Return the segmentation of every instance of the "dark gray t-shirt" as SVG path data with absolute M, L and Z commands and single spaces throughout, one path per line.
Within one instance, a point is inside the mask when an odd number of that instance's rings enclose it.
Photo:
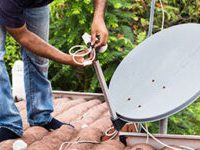
M 53 1 L 54 0 L 0 0 L 0 25 L 6 26 L 8 27 L 15 28 L 23 26 L 25 23 L 24 17 L 23 16 L 23 12 L 25 8 L 29 8 L 40 7 L 47 5 Z

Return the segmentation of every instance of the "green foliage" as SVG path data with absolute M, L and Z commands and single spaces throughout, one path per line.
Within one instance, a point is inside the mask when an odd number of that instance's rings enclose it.
M 51 33 L 51 43 L 65 52 L 68 52 L 68 50 L 71 46 L 79 44 L 83 44 L 81 37 L 84 32 L 90 33 L 90 26 L 92 21 L 93 15 L 93 8 L 91 0 L 85 1 L 77 1 L 63 0 L 62 2 L 58 1 L 55 1 L 51 8 L 52 8 Z M 123 58 L 133 47 L 133 33 L 131 28 L 129 25 L 130 18 L 131 13 L 127 11 L 121 10 L 121 12 L 115 10 L 116 7 L 121 7 L 121 0 L 116 2 L 109 2 L 109 6 L 108 9 L 113 10 L 112 13 L 107 12 L 106 18 L 108 26 L 110 30 L 109 51 L 103 54 L 98 57 L 100 61 L 106 77 L 106 80 L 109 81 L 115 69 L 120 62 Z M 52 80 L 53 87 L 56 89 L 68 90 L 89 91 L 93 92 L 95 91 L 99 91 L 99 87 L 97 79 L 94 73 L 94 69 L 90 67 L 83 69 L 74 68 L 67 66 L 62 66 L 53 62 L 50 65 L 50 77 Z M 124 18 L 124 23 L 119 21 Z M 119 31 L 123 28 L 124 33 Z M 127 15 L 127 19 L 122 16 Z M 63 82 L 63 77 L 67 78 Z M 123 8 L 123 9 L 127 9 L 128 6 Z M 124 1 L 127 5 L 129 4 L 125 1 Z
M 110 0 L 108 4 L 106 16 L 106 23 L 110 33 L 109 43 L 109 48 L 107 52 L 98 56 L 105 74 L 108 85 L 115 69 L 121 61 L 128 53 L 131 50 L 145 39 L 147 34 L 149 21 L 149 12 L 151 0 Z M 81 35 L 85 32 L 90 33 L 90 27 L 92 20 L 93 9 L 92 0 L 86 0 L 82 1 L 78 0 L 74 1 L 66 0 L 56 0 L 51 6 L 51 28 L 50 41 L 53 45 L 67 53 L 69 48 L 74 45 L 82 44 Z M 96 77 L 94 71 L 91 67 L 83 69 L 79 69 L 61 65 L 51 62 L 49 76 L 52 82 L 54 89 L 71 90 L 82 91 L 99 92 L 100 88 Z M 163 0 L 165 11 L 165 27 L 188 22 L 200 22 L 200 5 L 198 0 L 183 0 L 185 1 L 175 0 L 170 1 L 166 0 Z M 157 2 L 156 7 L 154 33 L 160 30 L 162 18 L 161 5 Z M 63 81 L 63 76 L 67 79 Z
M 174 115 L 169 118 L 169 128 L 168 133 L 175 134 L 193 135 L 199 135 L 200 133 L 200 115 L 199 117 L 200 111 L 200 100 L 198 100 L 189 107 L 179 113 L 178 113 Z M 158 133 L 159 132 L 159 128 L 158 124 L 160 124 L 157 122 L 155 123 L 148 123 L 148 126 L 150 130 L 150 132 L 154 133 Z
M 15 61 L 20 59 L 20 47 L 16 42 L 11 36 L 7 36 L 6 43 L 6 54 L 4 58 L 4 60 L 6 64 L 9 75 L 11 78 L 11 70 L 13 65 Z
M 197 102 L 193 104 L 189 107 L 187 108 L 183 111 L 171 117 L 170 118 L 170 124 L 169 122 L 170 129 L 170 133 L 181 134 L 199 135 L 200 133 L 200 101 L 197 101 Z
M 116 68 L 121 61 L 128 53 L 131 50 L 145 39 L 148 32 L 150 0 L 109 0 L 106 15 L 106 23 L 110 32 L 109 43 L 109 48 L 107 52 L 103 54 L 99 54 L 98 58 L 100 61 L 108 84 Z M 81 35 L 85 32 L 90 32 L 90 25 L 92 21 L 92 14 L 93 12 L 91 0 L 85 1 L 75 0 L 77 1 L 64 0 L 55 1 L 52 6 L 51 33 L 51 43 L 65 52 L 67 52 L 70 47 L 77 44 L 83 44 L 81 40 Z M 94 71 L 91 67 L 79 69 L 68 66 L 62 66 L 51 61 L 50 70 L 50 76 L 54 89 L 69 90 L 82 91 L 99 92 L 100 88 Z M 163 0 L 165 11 L 165 28 L 181 23 L 194 22 L 200 22 L 200 2 L 197 0 L 170 0 L 172 1 Z M 169 132 L 179 134 L 200 134 L 200 127 L 199 129 L 200 120 L 199 115 L 200 105 L 199 101 L 185 110 L 169 118 Z M 154 32 L 160 31 L 162 16 L 161 5 L 157 2 L 156 6 L 157 6 L 155 15 L 154 28 Z M 158 132 L 158 123 L 151 123 L 149 124 L 151 132 Z

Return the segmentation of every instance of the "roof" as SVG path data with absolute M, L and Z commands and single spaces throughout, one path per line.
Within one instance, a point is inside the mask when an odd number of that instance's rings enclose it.
M 52 114 L 52 116 L 63 122 L 68 122 L 74 125 L 75 129 L 68 126 L 64 126 L 59 129 L 52 132 L 49 132 L 45 129 L 41 127 L 29 127 L 26 117 L 26 112 L 25 101 L 21 101 L 16 103 L 21 115 L 23 121 L 24 129 L 24 134 L 22 140 L 28 144 L 28 150 L 58 150 L 63 142 L 70 141 L 75 141 L 79 138 L 79 141 L 95 141 L 99 142 L 102 135 L 112 124 L 110 120 L 110 117 L 106 103 L 99 99 L 88 97 L 84 98 L 81 96 L 75 97 L 71 97 L 61 98 L 56 98 L 54 101 L 54 107 L 55 111 Z M 78 144 L 64 145 L 63 148 L 64 150 L 67 146 L 69 149 L 79 149 L 83 150 L 94 149 L 113 149 L 120 150 L 125 148 L 125 146 L 117 140 L 114 140 L 100 144 L 89 144 L 91 143 L 83 144 Z M 0 143 L 0 150 L 8 150 L 12 149 L 12 145 L 17 140 L 8 140 Z
M 110 120 L 110 115 L 106 103 L 102 99 L 102 95 L 100 94 L 93 95 L 81 94 L 74 94 L 62 96 L 60 97 L 59 93 L 55 94 L 54 107 L 55 111 L 51 115 L 61 121 L 65 122 L 70 123 L 75 126 L 75 130 L 69 126 L 63 126 L 59 129 L 52 132 L 48 132 L 47 130 L 41 127 L 29 127 L 29 126 L 26 120 L 26 112 L 25 101 L 17 102 L 16 104 L 19 110 L 22 117 L 25 132 L 22 140 L 28 144 L 28 150 L 59 150 L 63 142 L 73 142 L 68 144 L 67 143 L 63 145 L 62 150 L 66 149 L 73 150 L 87 150 L 91 149 L 98 150 L 150 150 L 155 148 L 146 145 L 145 144 L 146 148 L 141 148 L 141 145 L 138 149 L 138 145 L 134 145 L 131 147 L 125 146 L 120 142 L 118 136 L 112 140 L 110 140 L 99 143 L 106 130 L 110 128 L 112 124 Z M 0 143 L 0 150 L 11 150 L 13 145 L 16 140 L 8 140 Z M 87 143 L 76 143 L 72 141 L 89 141 L 98 143 L 99 144 Z

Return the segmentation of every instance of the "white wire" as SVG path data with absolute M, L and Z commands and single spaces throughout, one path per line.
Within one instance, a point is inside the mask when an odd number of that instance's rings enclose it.
M 62 150 L 64 145 L 67 144 L 67 145 L 70 144 L 78 144 L 85 143 L 96 144 L 100 144 L 105 142 L 91 141 L 78 141 L 80 138 L 80 136 L 77 141 L 68 141 L 62 143 L 59 149 L 60 150 Z M 108 128 L 105 132 L 105 135 L 108 136 L 112 136 L 108 139 L 110 140 L 114 139 L 118 133 L 118 132 L 116 129 L 113 133 L 109 133 L 110 130 L 115 128 L 113 127 Z M 84 119 L 84 117 L 87 113 L 84 114 L 84 115 L 79 118 L 79 119 L 74 122 L 76 122 L 80 121 L 83 117 Z
M 136 123 L 133 123 L 137 133 L 139 132 L 138 127 Z
M 158 139 L 152 134 L 141 124 L 140 125 L 147 134 L 153 139 L 160 144 L 164 146 L 173 150 L 182 150 L 179 148 L 175 148 L 164 143 Z M 188 150 L 195 150 L 191 148 L 190 147 L 182 146 L 181 146 L 182 147 L 186 148 Z
M 76 45 L 72 47 L 71 47 L 69 51 L 69 53 L 72 57 L 73 60 L 76 64 L 84 66 L 89 65 L 94 61 L 96 57 L 96 53 L 95 49 L 91 48 L 93 47 L 88 48 L 84 45 Z M 93 55 L 91 59 L 87 60 L 82 63 L 78 62 L 76 59 L 76 57 L 84 57 L 91 54 L 92 52 L 93 54 Z M 77 49 L 75 52 L 74 51 L 73 53 L 74 49 Z M 87 49 L 89 51 L 84 51 Z M 84 52 L 82 55 L 81 52 Z
M 150 15 L 149 28 L 147 37 L 150 37 L 152 34 L 153 30 L 154 18 L 155 10 L 155 6 L 156 0 L 152 0 L 151 5 Z M 162 21 L 161 30 L 165 29 L 164 28 L 165 22 L 165 11 L 163 5 L 162 0 L 159 0 L 160 4 L 161 4 L 162 14 Z
M 107 136 L 111 136 L 117 131 L 113 128 L 115 127 L 111 127 L 109 128 L 105 131 L 105 135 Z M 110 133 L 108 132 L 112 130 L 112 129 L 114 129 L 114 132 Z
M 165 29 L 164 28 L 165 22 L 165 11 L 163 5 L 162 0 L 159 0 L 160 2 L 162 13 L 162 23 L 161 30 Z
M 103 143 L 105 142 L 91 141 L 66 141 L 68 142 L 63 142 L 60 147 L 59 150 L 62 150 L 64 145 L 67 144 L 77 144 L 84 143 L 99 144 Z M 117 130 L 116 131 L 114 127 L 111 127 L 109 128 L 105 131 L 105 135 L 110 137 L 109 140 L 111 140 L 115 138 L 119 132 Z M 137 127 L 135 123 L 133 123 L 136 129 L 136 131 L 138 131 Z M 108 132 L 112 130 L 113 128 L 115 131 L 111 133 Z M 133 124 L 131 123 L 127 123 L 127 125 L 129 124 Z
M 147 133 L 146 144 L 149 143 L 149 134 L 148 135 Z M 145 124 L 147 130 L 148 132 L 148 126 L 149 125 Z
M 178 147 L 184 148 L 189 150 L 193 150 L 195 149 L 185 146 L 180 146 Z
M 114 127 L 112 127 L 108 128 L 105 132 L 105 135 L 110 137 L 109 140 L 111 140 L 115 138 L 117 136 L 118 132 L 117 129 L 116 131 Z M 114 132 L 110 133 L 108 132 L 111 130 L 114 129 Z
M 78 49 L 80 51 L 84 51 L 82 50 L 86 51 L 84 50 L 88 48 L 84 45 L 76 45 L 72 47 L 69 49 L 69 54 L 73 56 L 73 54 L 74 56 L 76 52 L 77 51 L 73 52 L 74 49 Z M 88 53 L 87 53 L 81 54 L 75 55 L 80 57 L 85 56 L 85 55 L 86 54 L 86 55 L 89 54 L 89 50 Z
M 102 142 L 94 141 L 68 141 L 70 142 L 66 142 L 62 143 L 62 144 L 59 149 L 60 150 L 62 150 L 64 145 L 67 144 L 79 144 L 86 143 L 95 144 L 99 144 Z

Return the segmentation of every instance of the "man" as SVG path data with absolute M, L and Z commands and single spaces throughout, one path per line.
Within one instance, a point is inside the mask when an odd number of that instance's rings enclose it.
M 49 130 L 54 130 L 59 128 L 65 124 L 51 117 L 51 113 L 53 112 L 52 99 L 53 101 L 51 85 L 47 78 L 48 70 L 48 58 L 63 64 L 71 65 L 75 65 L 71 56 L 62 52 L 54 47 L 48 44 L 49 16 L 49 9 L 48 4 L 53 0 L 0 0 L 0 142 L 6 140 L 21 137 L 23 133 L 22 121 L 13 100 L 11 93 L 11 87 L 5 65 L 3 59 L 5 52 L 5 44 L 6 32 L 13 36 L 18 43 L 23 47 L 21 52 L 24 63 L 24 73 L 27 109 L 27 116 L 30 126 L 41 126 Z M 104 13 L 106 2 L 106 0 L 94 0 L 94 16 L 92 26 L 92 44 L 95 45 L 96 35 L 100 35 L 101 39 L 96 45 L 97 48 L 104 45 L 107 43 L 108 33 L 104 21 Z M 79 57 L 78 60 L 83 62 L 83 58 Z

